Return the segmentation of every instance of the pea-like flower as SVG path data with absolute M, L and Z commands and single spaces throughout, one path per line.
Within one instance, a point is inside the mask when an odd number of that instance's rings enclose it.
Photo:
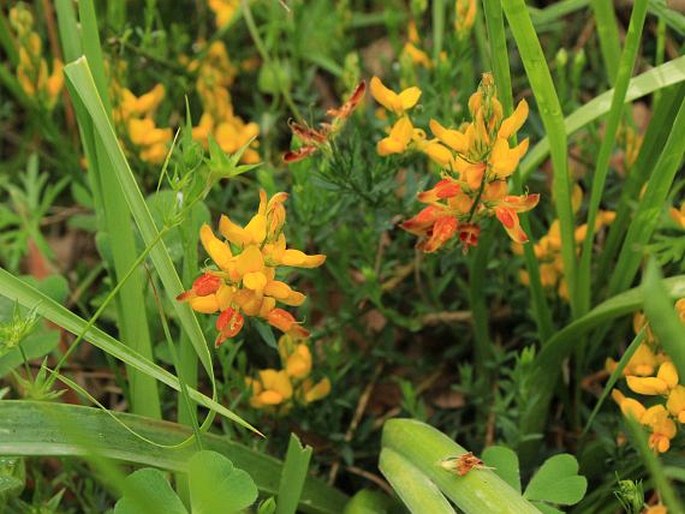
M 290 306 L 299 306 L 306 300 L 305 295 L 292 289 L 287 283 L 276 279 L 277 268 L 281 266 L 312 268 L 320 266 L 326 260 L 324 255 L 307 255 L 298 250 L 287 248 L 285 236 L 282 232 L 286 217 L 284 203 L 287 198 L 287 193 L 278 193 L 269 200 L 265 192 L 261 191 L 258 211 L 244 227 L 235 223 L 226 215 L 221 216 L 219 230 L 224 239 L 218 238 L 207 223 L 200 228 L 200 240 L 205 250 L 216 265 L 216 269 L 208 269 L 195 281 L 190 289 L 176 297 L 180 301 L 187 301 L 194 310 L 208 314 L 220 312 L 216 325 L 218 332 L 215 344 L 219 345 L 225 340 L 238 334 L 244 325 L 244 316 L 261 318 L 283 332 L 305 337 L 309 334 L 289 312 L 277 307 L 278 303 Z

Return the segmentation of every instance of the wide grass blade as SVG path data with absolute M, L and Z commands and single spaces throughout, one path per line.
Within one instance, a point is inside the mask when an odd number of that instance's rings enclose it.
M 591 301 L 591 267 L 592 247 L 595 234 L 595 223 L 609 170 L 609 163 L 623 113 L 623 108 L 626 93 L 639 48 L 647 10 L 647 0 L 636 0 L 633 7 L 628 32 L 626 36 L 624 51 L 621 55 L 615 82 L 615 87 L 611 105 L 597 159 L 592 184 L 587 217 L 587 228 L 578 269 L 578 284 L 577 288 L 579 300 L 580 311 L 581 315 L 589 310 Z M 609 1 L 609 6 L 613 14 L 613 7 Z M 599 6 L 604 2 L 594 2 Z
M 116 358 L 175 390 L 180 392 L 180 384 L 177 378 L 165 370 L 99 329 L 92 327 L 86 330 L 88 322 L 81 318 L 39 291 L 0 268 L 0 294 L 30 309 L 35 309 L 36 313 L 42 316 L 73 334 L 79 334 L 84 333 L 85 340 Z M 194 389 L 188 389 L 189 396 L 199 404 L 259 434 L 256 429 L 237 415 L 219 403 Z
M 96 135 L 92 122 L 87 117 L 79 116 L 79 128 L 90 170 L 88 176 L 93 194 L 98 224 L 98 236 L 101 243 L 105 245 L 108 251 L 103 253 L 110 259 L 108 268 L 114 282 L 123 280 L 137 258 L 135 235 L 132 231 L 130 214 L 101 139 Z M 92 60 L 97 71 L 98 93 L 107 107 L 106 112 L 111 113 L 97 23 L 92 0 L 85 0 L 79 3 L 80 25 L 77 26 L 73 5 L 63 2 L 57 6 L 62 39 L 68 59 L 76 59 L 81 49 Z M 145 304 L 145 283 L 142 271 L 136 270 L 123 285 L 115 301 L 121 340 L 148 359 L 152 359 L 152 346 Z M 156 381 L 130 367 L 126 370 L 130 379 L 131 407 L 134 412 L 161 419 L 161 410 Z
M 456 458 L 468 452 L 444 434 L 432 427 L 419 421 L 408 419 L 391 419 L 384 424 L 382 439 L 383 451 L 390 450 L 408 462 L 439 487 L 442 492 L 466 514 L 496 513 L 505 514 L 540 514 L 538 510 L 491 470 L 474 468 L 461 477 L 440 465 L 447 460 Z
M 189 458 L 196 452 L 194 447 L 183 447 L 165 448 L 149 445 L 126 430 L 106 413 L 94 408 L 55 403 L 3 400 L 0 404 L 0 454 L 24 456 L 82 456 L 85 450 L 71 434 L 65 432 L 62 420 L 66 418 L 81 428 L 83 433 L 91 434 L 96 447 L 102 456 L 148 466 L 153 466 L 172 471 L 186 472 Z M 282 462 L 223 437 L 210 434 L 202 434 L 204 448 L 221 453 L 231 460 L 235 466 L 248 472 L 253 478 L 259 489 L 267 495 L 277 494 L 282 468 Z M 304 483 L 299 507 L 302 512 L 338 514 L 348 499 L 344 494 L 316 479 L 307 477 Z M 188 438 L 192 433 L 188 427 L 178 424 L 150 419 L 134 415 L 116 413 L 119 420 L 145 437 L 171 446 Z
M 455 510 L 432 481 L 403 456 L 389 448 L 382 448 L 379 459 L 379 469 L 404 503 L 412 513 L 455 514 Z
M 108 157 L 112 162 L 115 173 L 145 244 L 149 244 L 158 237 L 158 230 L 121 148 L 106 113 L 104 106 L 99 97 L 86 59 L 82 58 L 64 67 L 68 85 L 80 117 L 87 117 L 92 120 L 94 127 L 102 141 Z M 211 358 L 206 341 L 195 316 L 187 304 L 174 300 L 184 289 L 164 243 L 154 246 L 150 253 L 151 258 L 183 328 L 188 334 L 199 357 L 215 388 Z
M 544 342 L 552 335 L 553 327 L 550 309 L 542 286 L 538 262 L 532 244 L 523 245 L 525 263 L 529 278 L 533 312 L 538 329 L 540 341 Z M 491 55 L 508 56 L 508 52 L 502 7 L 498 0 L 484 0 L 483 4 L 490 45 Z M 514 105 L 510 71 L 507 59 L 493 59 L 493 72 L 504 111 L 504 116 L 509 116 L 513 111 Z M 471 294 L 472 299 L 478 296 L 483 297 L 480 282 L 484 274 L 487 261 L 479 255 L 485 250 L 478 249 L 475 253 L 472 267 Z M 513 194 L 519 194 L 523 193 L 523 180 L 520 166 L 513 176 Z M 520 219 L 524 232 L 533 239 L 528 213 L 520 214 Z M 478 318 L 476 318 L 476 339 L 484 339 L 487 335 L 487 331 L 483 335 L 483 330 L 478 324 Z M 478 301 L 471 301 L 472 307 L 476 315 Z M 485 345 L 481 341 L 480 346 Z
M 630 80 L 625 99 L 626 103 L 654 92 L 685 80 L 685 55 L 641 74 Z M 599 95 L 566 117 L 564 121 L 564 130 L 566 134 L 570 135 L 604 115 L 609 111 L 614 93 L 613 89 Z M 525 182 L 535 170 L 548 157 L 550 150 L 550 140 L 546 136 L 536 144 L 527 154 L 520 166 L 520 171 Z
M 542 120 L 550 142 L 550 149 L 554 173 L 553 178 L 553 193 L 555 209 L 560 222 L 562 246 L 561 250 L 565 276 L 568 283 L 572 310 L 575 314 L 578 309 L 578 298 L 576 292 L 576 259 L 574 247 L 574 217 L 571 202 L 571 182 L 567 160 L 567 140 L 562 109 L 552 79 L 551 74 L 524 0 L 509 0 L 502 3 L 503 8 L 520 54 L 529 82 L 534 94 Z

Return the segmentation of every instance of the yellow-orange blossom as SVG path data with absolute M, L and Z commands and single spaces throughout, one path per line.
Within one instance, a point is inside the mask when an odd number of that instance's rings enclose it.
M 309 268 L 319 267 L 325 260 L 325 255 L 306 255 L 301 251 L 287 248 L 285 236 L 282 231 L 287 215 L 283 204 L 287 198 L 287 193 L 278 193 L 268 200 L 266 192 L 261 190 L 259 209 L 244 228 L 236 224 L 226 215 L 221 216 L 219 230 L 225 240 L 218 238 L 206 223 L 200 230 L 200 241 L 218 269 L 207 270 L 193 284 L 192 288 L 178 296 L 178 300 L 187 302 L 196 311 L 209 314 L 219 312 L 216 327 L 219 332 L 215 342 L 217 346 L 225 340 L 238 334 L 244 323 L 244 316 L 259 317 L 285 333 L 305 338 L 309 334 L 289 312 L 277 307 L 277 303 L 293 306 L 301 305 L 306 297 L 275 277 L 278 266 Z

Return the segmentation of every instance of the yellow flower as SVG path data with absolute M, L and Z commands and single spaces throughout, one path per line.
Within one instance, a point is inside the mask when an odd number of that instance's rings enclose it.
M 287 373 L 283 370 L 279 371 L 272 369 L 259 370 L 258 379 L 246 378 L 247 386 L 252 389 L 252 396 L 250 399 L 250 405 L 255 408 L 271 407 L 281 405 L 290 400 L 293 394 L 293 388 Z
M 638 401 L 632 398 L 627 397 L 617 389 L 613 389 L 611 394 L 613 399 L 615 400 L 624 416 L 632 416 L 636 421 L 640 422 L 646 411 L 646 408 Z
M 659 362 L 655 354 L 650 346 L 643 342 L 638 347 L 623 370 L 623 375 L 628 376 L 647 377 L 653 375 Z M 613 372 L 618 363 L 612 359 L 608 359 L 606 367 L 608 371 Z
M 685 423 L 685 387 L 681 385 L 677 385 L 669 394 L 667 401 L 666 406 L 672 416 L 676 417 L 680 423 Z
M 460 39 L 467 37 L 475 21 L 476 13 L 477 11 L 476 0 L 455 0 L 455 29 Z
M 633 391 L 639 394 L 648 395 L 659 395 L 666 394 L 678 384 L 678 376 L 677 371 L 674 365 L 671 361 L 666 361 L 660 366 L 656 377 L 648 377 L 626 376 L 627 386 Z
M 414 129 L 411 122 L 408 117 L 401 117 L 393 126 L 388 136 L 377 143 L 377 151 L 380 156 L 386 156 L 391 154 L 402 153 L 407 150 L 408 146 L 412 139 L 414 133 Z
M 421 95 L 421 90 L 417 87 L 409 87 L 398 94 L 385 86 L 378 77 L 375 76 L 371 79 L 370 88 L 373 98 L 384 107 L 398 115 L 402 115 L 406 111 L 415 106 Z
M 432 68 L 432 62 L 429 56 L 422 50 L 421 50 L 412 43 L 408 42 L 403 46 L 402 54 L 408 56 L 412 63 L 416 65 L 422 66 L 428 69 Z
M 647 409 L 641 420 L 642 424 L 650 428 L 651 434 L 648 441 L 649 447 L 658 453 L 665 453 L 670 447 L 670 440 L 674 438 L 677 432 L 676 425 L 670 417 L 668 412 L 664 406 L 659 404 L 651 407 Z
M 678 227 L 685 230 L 685 202 L 682 202 L 679 209 L 675 207 L 670 207 L 669 214 L 671 218 Z
M 235 15 L 239 6 L 239 0 L 208 0 L 208 6 L 214 13 L 216 17 L 216 24 L 217 28 L 221 28 L 228 24 Z
M 20 3 L 10 9 L 9 16 L 10 24 L 16 33 L 18 46 L 18 61 L 16 71 L 17 80 L 26 95 L 49 110 L 54 108 L 58 96 L 64 86 L 63 65 L 59 59 L 54 59 L 52 65 L 52 73 L 48 73 L 48 64 L 43 57 L 42 42 L 39 35 L 33 31 L 33 16 L 24 4 Z
M 193 284 L 192 288 L 176 297 L 180 301 L 187 301 L 194 310 L 205 313 L 220 312 L 216 327 L 219 333 L 215 341 L 217 347 L 226 339 L 238 335 L 243 325 L 243 315 L 262 318 L 279 330 L 301 337 L 308 337 L 308 331 L 299 325 L 291 314 L 277 307 L 277 303 L 298 307 L 306 300 L 305 295 L 292 289 L 287 283 L 276 279 L 277 267 L 283 265 L 311 268 L 321 265 L 325 260 L 324 255 L 307 255 L 298 250 L 288 249 L 282 229 L 285 223 L 286 212 L 283 205 L 288 195 L 284 193 L 278 193 L 269 200 L 265 191 L 260 191 L 260 202 L 257 212 L 243 228 L 225 215 L 221 216 L 219 229 L 226 241 L 218 238 L 206 223 L 200 228 L 200 240 L 206 252 L 217 266 L 219 270 L 209 270 Z M 238 248 L 238 253 L 234 254 L 229 243 Z
M 305 380 L 302 385 L 303 398 L 306 405 L 307 404 L 319 400 L 330 394 L 331 388 L 330 380 L 326 377 L 315 384 L 311 379 Z
M 312 366 L 312 358 L 311 353 L 307 344 L 301 340 L 296 339 L 289 335 L 285 334 L 278 341 L 279 354 L 283 363 L 288 376 L 294 379 L 304 379 L 310 374 Z

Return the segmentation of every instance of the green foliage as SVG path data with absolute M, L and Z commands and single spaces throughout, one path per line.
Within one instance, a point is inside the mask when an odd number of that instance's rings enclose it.
M 107 2 L 58 0 L 26 4 L 41 51 L 30 59 L 51 71 L 62 54 L 67 88 L 48 109 L 45 91 L 32 91 L 20 71 L 17 22 L 7 8 L 0 11 L 0 358 L 0 454 L 41 458 L 13 461 L 22 471 L 0 471 L 0 510 L 7 513 L 106 512 L 123 491 L 115 512 L 255 511 L 264 514 L 304 512 L 403 512 L 378 475 L 377 467 L 412 512 L 561 512 L 639 512 L 657 500 L 681 512 L 683 434 L 671 439 L 671 452 L 657 457 L 648 449 L 647 428 L 626 423 L 609 396 L 645 339 L 647 328 L 633 337 L 627 317 L 643 307 L 667 353 L 684 377 L 683 329 L 671 307 L 685 294 L 683 229 L 667 210 L 682 203 L 685 57 L 679 55 L 685 17 L 662 0 L 617 3 L 604 0 L 475 2 L 474 27 L 456 30 L 457 9 L 468 10 L 469 2 L 252 1 L 238 0 L 216 13 L 218 2 Z M 214 228 L 221 213 L 243 226 L 253 216 L 258 189 L 288 192 L 287 247 L 328 256 L 321 268 L 278 271 L 276 278 L 307 294 L 307 302 L 287 309 L 311 331 L 311 378 L 329 377 L 333 389 L 325 399 L 290 409 L 253 409 L 245 379 L 280 364 L 277 330 L 260 319 L 247 320 L 238 337 L 212 349 L 217 315 L 196 313 L 176 297 L 213 266 L 197 235 L 205 222 Z M 469 117 L 469 100 L 483 72 L 493 73 L 504 118 L 525 98 L 531 111 L 518 134 L 532 145 L 511 179 L 507 194 L 540 193 L 540 205 L 519 219 L 531 242 L 515 253 L 496 219 L 482 225 L 478 247 L 462 254 L 456 236 L 437 254 L 423 254 L 400 224 L 426 207 L 415 195 L 434 186 L 444 172 L 421 151 L 432 139 L 430 119 L 458 130 Z M 371 93 L 339 120 L 334 113 L 359 83 L 375 75 L 396 92 L 416 85 L 423 93 L 410 114 L 415 138 L 406 152 L 381 157 L 376 146 L 398 117 L 377 111 Z M 326 136 L 307 159 L 285 164 L 282 152 L 311 144 L 293 133 L 291 120 Z M 141 109 L 153 87 L 164 92 L 135 138 L 124 111 Z M 453 467 L 467 447 L 482 452 L 484 463 L 459 476 Z M 143 467 L 126 478 L 98 455 Z M 550 266 L 568 282 L 568 299 L 550 286 Z M 561 246 L 561 257 L 552 263 L 539 259 L 543 245 Z M 88 410 L 55 402 L 59 395 L 73 403 L 76 395 L 100 407 Z M 601 210 L 617 213 L 609 228 L 594 227 Z M 164 139 L 149 160 L 141 140 Z M 577 207 L 570 197 L 574 181 L 587 193 Z M 79 438 L 63 432 L 68 419 L 84 428 Z M 611 374 L 602 371 L 608 357 L 620 361 Z M 55 391 L 58 378 L 74 392 Z M 50 401 L 14 403 L 15 396 Z M 426 424 L 390 418 L 408 415 Z M 629 443 L 617 444 L 627 428 Z
M 191 512 L 201 514 L 232 514 L 241 512 L 254 503 L 257 497 L 257 489 L 253 481 L 245 471 L 235 468 L 230 460 L 218 453 L 211 451 L 200 451 L 193 455 L 188 464 L 191 499 Z M 143 509 L 147 512 L 154 513 L 184 514 L 188 512 L 182 502 L 173 490 L 162 471 L 152 468 L 143 468 L 126 477 L 124 496 L 116 503 L 114 514 L 131 514 L 139 512 Z

